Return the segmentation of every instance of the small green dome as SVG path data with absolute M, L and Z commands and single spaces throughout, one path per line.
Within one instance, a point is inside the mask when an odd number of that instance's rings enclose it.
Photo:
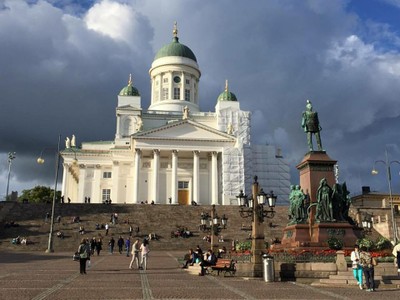
M 137 88 L 136 88 L 132 85 L 132 81 L 131 74 L 129 78 L 128 85 L 126 87 L 122 88 L 119 94 L 119 96 L 140 96 L 140 94 Z
M 217 101 L 238 101 L 236 95 L 228 90 L 228 81 L 226 80 L 225 90 L 219 95 Z
M 180 43 L 179 42 L 179 38 L 175 36 L 170 44 L 168 44 L 162 47 L 157 53 L 154 59 L 155 60 L 164 57 L 172 56 L 176 56 L 185 57 L 193 60 L 197 62 L 196 56 L 194 54 L 190 48 Z
M 236 95 L 233 93 L 229 91 L 225 91 L 221 93 L 218 98 L 218 101 L 237 101 Z

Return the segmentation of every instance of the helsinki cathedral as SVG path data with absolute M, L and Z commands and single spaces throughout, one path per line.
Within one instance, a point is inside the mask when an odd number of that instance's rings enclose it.
M 283 159 L 280 149 L 272 145 L 256 145 L 251 142 L 250 130 L 251 126 L 251 112 L 241 110 L 239 99 L 230 91 L 227 80 L 224 91 L 215 97 L 215 112 L 204 112 L 200 111 L 199 85 L 201 73 L 196 57 L 192 50 L 179 41 L 177 28 L 175 23 L 172 41 L 161 48 L 156 54 L 149 71 L 151 82 L 151 104 L 147 109 L 143 107 L 140 92 L 134 85 L 130 76 L 128 83 L 119 93 L 116 110 L 116 129 L 114 141 L 83 142 L 78 148 L 75 144 L 75 136 L 66 141 L 66 147 L 61 153 L 63 165 L 62 195 L 74 203 L 103 203 L 111 199 L 112 203 L 122 203 L 133 204 L 142 203 L 193 205 L 238 205 L 237 196 L 241 190 L 250 195 L 253 176 L 257 174 L 260 187 L 266 192 L 273 190 L 278 197 L 278 203 L 287 203 L 290 190 L 289 164 Z

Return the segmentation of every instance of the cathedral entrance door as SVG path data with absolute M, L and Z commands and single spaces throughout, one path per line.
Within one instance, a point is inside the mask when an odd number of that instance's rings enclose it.
M 188 186 L 189 188 L 189 182 L 187 181 L 179 181 L 178 184 L 178 203 L 181 205 L 189 205 L 189 191 Z
M 179 190 L 178 193 L 178 203 L 181 205 L 188 205 L 189 203 L 189 191 L 187 190 Z

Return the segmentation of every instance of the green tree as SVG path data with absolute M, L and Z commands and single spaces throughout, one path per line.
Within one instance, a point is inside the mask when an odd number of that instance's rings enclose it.
M 33 189 L 23 190 L 21 195 L 18 197 L 18 201 L 22 202 L 25 198 L 26 199 L 31 203 L 40 203 L 51 202 L 53 198 L 54 192 L 54 190 L 48 187 L 44 186 L 35 186 Z M 61 197 L 61 192 L 57 191 L 56 196 L 57 202 Z

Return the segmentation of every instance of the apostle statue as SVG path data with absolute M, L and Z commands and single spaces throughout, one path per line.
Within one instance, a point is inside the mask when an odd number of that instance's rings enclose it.
M 74 147 L 75 149 L 76 145 L 76 140 L 75 135 L 72 135 L 71 142 L 71 147 Z
M 318 149 L 318 151 L 324 151 L 322 147 L 320 132 L 322 129 L 319 123 L 318 114 L 318 113 L 313 111 L 312 105 L 310 100 L 307 100 L 306 109 L 307 110 L 303 112 L 301 126 L 302 126 L 307 135 L 307 140 L 310 152 L 314 150 L 313 149 L 312 134 L 314 134 L 316 138 Z
M 65 144 L 65 146 L 68 150 L 71 146 L 71 143 L 69 137 L 66 137 Z
M 182 118 L 183 120 L 187 120 L 189 118 L 189 114 L 190 110 L 189 110 L 188 106 L 185 106 L 183 109 L 183 114 Z
M 231 121 L 227 126 L 227 134 L 232 135 L 233 133 L 233 126 Z

